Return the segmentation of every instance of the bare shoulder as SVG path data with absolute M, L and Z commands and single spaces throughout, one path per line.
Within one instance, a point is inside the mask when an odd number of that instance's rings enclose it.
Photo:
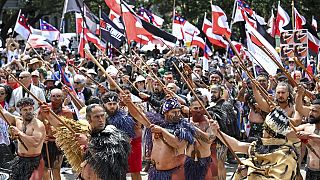
M 311 132 L 313 133 L 315 129 L 315 125 L 313 124 L 307 123 L 306 125 L 305 123 L 304 131 Z
M 40 129 L 43 129 L 41 128 L 45 129 L 45 127 L 44 123 L 40 120 L 36 118 L 34 119 L 35 121 L 34 122 L 34 126 Z

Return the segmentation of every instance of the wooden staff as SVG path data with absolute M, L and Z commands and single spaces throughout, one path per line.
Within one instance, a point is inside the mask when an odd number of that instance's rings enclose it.
M 261 89 L 265 89 L 261 87 L 259 90 L 260 90 L 261 94 L 266 101 L 270 106 L 272 110 L 276 107 L 276 105 L 269 97 L 266 92 L 261 90 Z M 239 58 L 241 58 L 240 57 L 237 51 L 234 46 L 231 42 L 229 38 L 225 37 L 226 41 L 227 40 L 231 47 L 238 57 Z M 320 157 L 316 152 L 312 146 L 308 143 L 306 143 L 306 145 L 319 159 Z M 290 119 L 289 122 L 289 124 L 293 130 L 297 133 L 298 132 L 292 123 Z M 258 87 L 259 87 L 261 86 L 259 84 L 254 84 Z M 249 73 L 248 75 L 249 79 L 251 75 Z M 242 61 L 241 60 L 241 59 L 238 60 Z M 253 80 L 252 82 L 254 82 Z
M 174 56 L 176 56 L 175 50 L 166 43 L 160 38 L 160 39 L 165 46 L 170 49 L 170 51 L 174 53 Z M 204 83 L 202 79 L 200 78 L 202 77 L 197 76 L 199 75 L 194 72 L 192 71 L 191 70 L 192 74 L 194 74 L 197 79 L 200 80 L 201 83 L 205 85 L 206 85 L 207 89 L 209 89 L 209 87 L 205 84 L 207 83 Z M 183 61 L 181 59 L 177 58 L 178 61 L 182 63 L 183 63 L 183 65 L 188 67 L 190 68 L 188 64 L 187 64 Z
M 278 67 L 283 73 L 284 71 L 284 73 L 288 79 L 291 85 L 294 87 L 298 86 L 298 83 L 293 79 L 289 73 L 275 58 L 270 51 L 271 50 L 268 50 L 258 38 L 253 34 L 257 40 L 261 43 L 261 46 L 257 46 L 261 49 L 267 54 Z M 307 93 L 306 96 L 310 99 L 314 99 L 311 94 Z
M 117 49 L 115 50 L 122 55 L 126 60 L 130 61 L 130 63 L 134 65 L 136 68 L 137 66 L 137 69 L 141 70 L 143 73 L 143 69 L 140 67 L 129 58 L 127 56 Z
M 207 110 L 200 99 L 199 98 L 189 83 L 184 76 L 180 71 L 178 67 L 174 64 L 176 63 L 172 63 L 173 65 L 179 73 L 181 77 L 185 82 L 189 89 L 197 100 L 201 106 L 205 111 L 206 115 L 210 118 L 208 119 L 213 119 L 212 117 Z M 226 140 L 220 130 L 216 131 L 218 132 L 224 142 L 224 143 L 229 149 L 233 155 L 236 159 L 239 164 L 242 164 L 240 159 L 239 158 L 232 149 L 230 145 Z
M 121 94 L 125 94 L 123 90 L 121 88 L 116 82 L 106 71 L 102 66 L 95 58 L 87 49 L 84 49 L 85 52 L 91 59 L 103 72 L 106 76 L 114 85 Z M 141 111 L 139 111 L 135 104 L 133 102 L 129 102 L 139 113 L 144 119 L 146 127 L 150 127 L 151 124 L 149 120 L 143 115 Z
M 248 77 L 251 81 L 257 88 L 261 93 L 261 94 L 269 105 L 270 106 L 272 107 L 273 105 L 272 99 L 271 101 L 268 95 L 268 93 L 263 87 L 262 88 L 260 84 L 255 82 L 254 78 L 250 72 L 246 67 L 243 62 L 243 60 L 238 53 L 235 47 L 232 43 L 230 39 L 227 37 L 225 37 L 225 38 L 234 52 L 236 56 L 237 56 L 239 60 L 239 64 L 241 68 L 245 71 L 248 76 Z
M 2 116 L 4 121 L 10 126 L 11 126 L 11 125 L 5 116 L 2 110 L 0 110 L 0 115 Z M 22 139 L 18 136 L 18 140 L 27 151 L 28 151 L 28 147 L 27 147 Z
M 27 43 L 31 46 L 32 49 L 37 55 L 44 64 L 51 72 L 55 77 L 61 84 L 65 85 L 61 80 L 61 79 L 57 77 L 55 73 L 51 68 L 40 55 L 31 45 L 28 41 Z M 86 106 L 78 99 L 78 98 L 74 96 L 74 94 L 69 91 L 69 88 L 67 92 L 68 94 L 71 98 L 73 102 L 74 102 L 76 106 L 79 110 L 84 107 Z M 62 75 L 63 74 L 59 75 L 62 76 Z
M 89 75 L 86 73 L 82 71 L 78 68 L 75 66 L 71 64 L 69 65 L 71 66 L 83 75 L 88 78 L 97 85 L 100 86 L 101 84 L 94 79 Z
M 293 58 L 295 63 L 300 67 L 308 74 L 310 78 L 314 79 L 315 81 L 319 83 L 320 81 L 319 79 L 314 76 L 314 74 L 313 74 L 307 70 L 303 64 L 295 57 Z
M 36 100 L 39 104 L 40 105 L 45 103 L 43 102 L 36 96 L 26 87 L 12 74 L 7 71 L 8 70 L 3 69 L 6 73 L 10 75 L 16 82 L 18 82 L 21 87 Z M 52 115 L 70 131 L 74 134 L 77 133 L 68 125 L 51 110 L 53 109 L 49 109 L 49 113 Z
M 144 59 L 140 59 L 142 58 L 133 50 L 132 51 L 141 61 L 146 67 L 152 75 L 153 77 L 154 75 L 154 77 L 158 82 L 163 89 L 165 86 L 163 83 L 152 70 L 143 60 Z
M 50 179 L 53 179 L 52 169 L 51 166 L 49 153 L 48 146 L 48 142 L 45 142 L 46 148 L 45 146 L 46 150 L 48 164 L 48 168 L 50 177 Z
M 95 45 L 99 51 L 100 51 L 104 54 L 103 55 L 118 71 L 119 74 L 123 76 L 124 75 L 122 71 L 119 70 L 111 59 L 105 55 L 104 51 L 103 53 L 102 51 L 99 47 Z M 138 93 L 141 92 L 138 88 L 137 90 L 137 86 L 136 88 L 135 86 L 130 80 L 129 78 L 128 81 L 129 83 Z

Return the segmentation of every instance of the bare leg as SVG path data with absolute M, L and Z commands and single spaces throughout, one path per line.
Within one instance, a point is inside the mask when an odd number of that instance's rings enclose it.
M 226 180 L 226 173 L 225 164 L 224 163 L 226 162 L 219 160 L 218 161 L 218 179 L 221 180 Z
M 132 180 L 142 180 L 140 173 L 140 172 L 136 173 L 131 173 L 131 176 Z

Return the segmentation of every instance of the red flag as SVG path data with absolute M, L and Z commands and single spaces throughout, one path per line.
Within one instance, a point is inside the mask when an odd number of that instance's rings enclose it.
M 295 29 L 303 29 L 303 25 L 307 24 L 306 23 L 306 19 L 298 12 L 296 8 L 294 8 L 294 12 L 295 24 Z
M 29 39 L 28 38 L 31 33 L 31 29 L 30 26 L 27 22 L 27 20 L 24 14 L 20 12 L 22 11 L 20 9 L 19 14 L 14 28 L 14 32 L 15 31 L 19 34 L 25 39 Z
M 278 4 L 278 8 L 276 20 L 275 27 L 275 35 L 279 35 L 280 37 L 280 33 L 285 29 L 282 28 L 288 25 L 290 21 L 290 17 L 289 16 L 280 5 L 281 4 Z
M 230 38 L 231 34 L 231 30 L 230 29 L 227 21 L 227 17 L 223 10 L 218 6 L 214 5 L 212 5 L 212 22 L 213 26 L 212 27 L 213 33 L 219 35 L 223 36 L 224 35 L 229 38 Z
M 212 30 L 212 24 L 208 19 L 204 18 L 203 26 L 202 29 L 203 31 L 206 35 L 209 41 L 214 45 L 224 48 L 226 48 L 228 43 L 224 40 L 222 36 L 214 34 Z

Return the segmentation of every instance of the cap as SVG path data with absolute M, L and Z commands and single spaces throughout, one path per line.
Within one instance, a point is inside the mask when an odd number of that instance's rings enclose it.
M 97 74 L 94 69 L 90 69 L 86 71 L 88 72 L 86 73 L 90 74 L 97 75 Z
M 39 77 L 40 75 L 39 71 L 37 70 L 33 71 L 31 74 L 31 76 L 35 76 Z

